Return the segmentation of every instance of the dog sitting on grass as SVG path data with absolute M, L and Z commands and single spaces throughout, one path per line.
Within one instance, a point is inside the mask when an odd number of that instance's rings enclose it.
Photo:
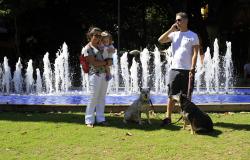
M 147 120 L 149 124 L 151 124 L 150 117 L 150 112 L 152 104 L 150 97 L 150 89 L 149 89 L 143 88 L 145 89 L 141 89 L 141 92 L 139 98 L 134 101 L 127 109 L 125 112 L 123 121 L 126 125 L 128 121 L 131 121 L 139 123 L 139 125 L 142 125 L 142 122 L 141 113 L 145 113 L 147 116 Z
M 213 131 L 213 123 L 209 115 L 202 111 L 192 102 L 183 94 L 177 94 L 179 95 L 174 95 L 172 98 L 178 103 L 181 109 L 181 112 L 183 119 L 184 122 L 183 129 L 185 129 L 186 125 L 190 124 L 191 126 L 191 134 L 200 133 L 208 133 Z

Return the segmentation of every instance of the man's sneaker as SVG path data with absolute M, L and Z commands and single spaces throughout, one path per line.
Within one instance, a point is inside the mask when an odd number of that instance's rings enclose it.
M 109 126 L 109 123 L 106 121 L 102 121 L 104 122 L 99 122 L 98 125 L 107 126 Z
M 161 126 L 163 127 L 163 126 L 171 124 L 171 119 L 170 118 L 166 118 L 162 120 L 162 122 Z

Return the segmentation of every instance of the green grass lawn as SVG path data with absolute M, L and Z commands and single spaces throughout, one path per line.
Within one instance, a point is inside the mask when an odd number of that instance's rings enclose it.
M 107 114 L 107 119 L 111 125 L 107 127 L 101 126 L 96 126 L 93 128 L 87 128 L 84 124 L 84 117 L 83 113 L 18 113 L 2 112 L 0 115 L 0 160 L 7 160 L 15 159 L 19 160 L 46 159 L 60 160 L 64 159 L 73 160 L 91 159 L 95 160 L 100 159 L 120 159 L 124 160 L 145 159 L 153 159 L 157 160 L 162 159 L 195 159 L 199 160 L 204 159 L 212 159 L 210 160 L 220 159 L 231 160 L 240 159 L 250 160 L 250 113 L 221 114 L 209 113 L 215 125 L 215 130 L 212 134 L 206 135 L 191 135 L 189 130 L 182 130 L 182 122 L 162 128 L 160 126 L 163 114 L 157 114 L 152 121 L 153 125 L 144 124 L 142 127 L 135 124 L 130 124 L 126 125 L 122 123 L 122 117 L 117 117 Z M 174 121 L 179 118 L 179 114 L 173 114 Z

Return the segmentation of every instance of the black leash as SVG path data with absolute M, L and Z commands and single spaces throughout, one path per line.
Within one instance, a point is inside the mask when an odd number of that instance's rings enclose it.
M 179 122 L 183 117 L 182 115 L 176 122 L 170 123 L 171 124 L 175 124 Z M 151 105 L 151 106 L 155 112 L 155 109 L 151 100 L 150 98 L 149 101 Z
M 154 112 L 155 110 L 155 109 L 151 100 L 150 98 L 149 101 L 151 105 L 151 106 L 153 109 Z
M 182 115 L 176 122 L 170 123 L 171 124 L 175 124 L 180 121 L 183 117 Z

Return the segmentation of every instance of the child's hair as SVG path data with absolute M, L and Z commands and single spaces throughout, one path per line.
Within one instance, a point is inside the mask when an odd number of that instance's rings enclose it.
M 97 32 L 102 32 L 102 30 L 100 28 L 96 27 L 92 27 L 94 26 L 90 27 L 86 35 L 87 35 L 88 42 L 90 40 L 93 35 Z
M 101 34 L 102 38 L 107 37 L 109 38 L 109 43 L 112 44 L 113 43 L 112 36 L 108 31 L 103 31 Z

